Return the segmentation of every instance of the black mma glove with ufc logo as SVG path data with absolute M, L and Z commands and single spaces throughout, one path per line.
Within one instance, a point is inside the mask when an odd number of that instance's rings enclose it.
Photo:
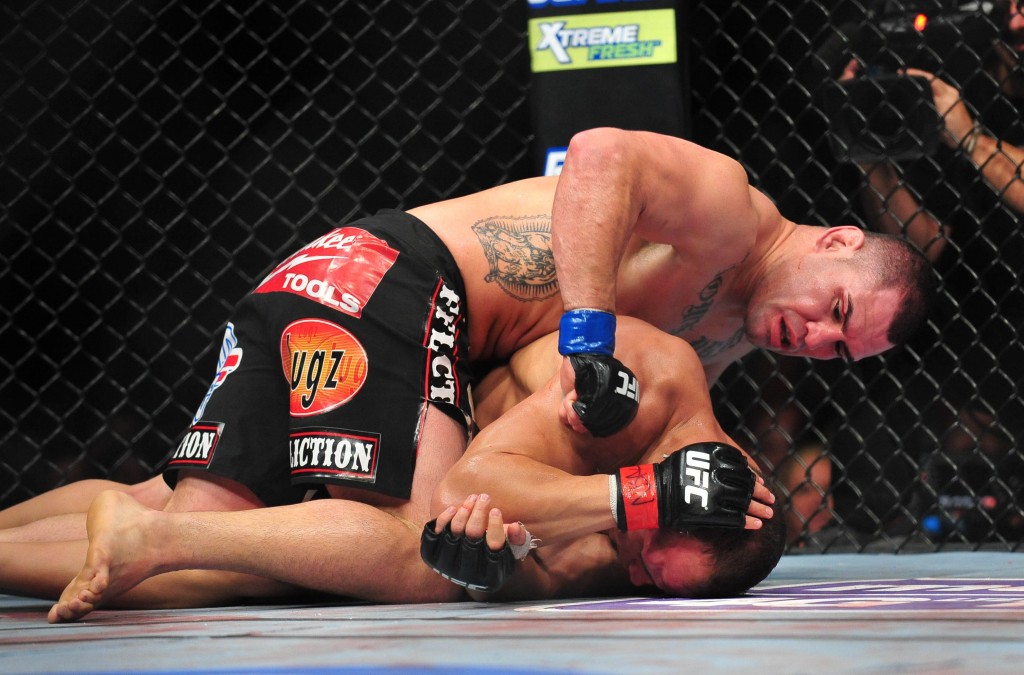
M 618 527 L 621 531 L 662 528 L 683 532 L 700 527 L 744 528 L 746 512 L 752 497 L 756 479 L 743 454 L 736 448 L 716 441 L 689 445 L 672 453 L 661 463 L 624 467 L 615 475 L 617 494 L 616 518 Z

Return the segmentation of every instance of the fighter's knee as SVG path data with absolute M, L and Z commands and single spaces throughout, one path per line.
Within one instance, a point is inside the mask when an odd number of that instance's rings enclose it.
M 188 511 L 228 511 L 243 510 L 264 507 L 262 501 L 248 488 L 238 482 L 208 473 L 192 472 L 182 472 L 172 493 L 165 506 L 165 510 L 181 512 Z
M 137 501 L 145 506 L 155 509 L 163 509 L 167 504 L 171 497 L 173 492 L 164 480 L 163 477 L 159 475 L 146 481 L 129 486 L 125 492 Z

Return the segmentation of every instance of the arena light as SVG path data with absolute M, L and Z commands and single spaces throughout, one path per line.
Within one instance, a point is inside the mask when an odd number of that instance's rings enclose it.
M 927 25 L 928 21 L 928 17 L 924 14 L 917 14 L 914 18 L 913 25 L 915 29 L 919 32 L 923 32 Z

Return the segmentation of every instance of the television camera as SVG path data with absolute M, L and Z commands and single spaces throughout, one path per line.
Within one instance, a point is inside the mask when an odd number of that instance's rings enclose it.
M 915 68 L 927 71 L 962 89 L 968 79 L 983 69 L 983 61 L 999 37 L 1000 22 L 993 2 L 953 2 L 946 0 L 907 2 L 884 0 L 871 14 L 868 21 L 853 35 L 851 50 L 864 66 L 862 76 L 833 84 L 825 88 L 823 106 L 831 125 L 830 141 L 839 158 L 857 162 L 912 159 L 932 154 L 937 146 L 942 123 L 935 108 L 930 85 L 926 78 L 907 75 L 904 69 Z

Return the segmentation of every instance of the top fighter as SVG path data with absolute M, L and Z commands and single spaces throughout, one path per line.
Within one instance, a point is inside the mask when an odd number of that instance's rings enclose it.
M 210 477 L 177 499 L 191 509 L 237 508 L 238 496 L 248 505 L 276 505 L 300 500 L 308 484 L 328 484 L 334 497 L 354 488 L 404 500 L 417 490 L 412 474 L 416 462 L 438 461 L 428 480 L 435 481 L 465 450 L 470 413 L 470 365 L 505 359 L 517 348 L 561 327 L 560 353 L 577 355 L 577 363 L 613 354 L 615 311 L 634 316 L 689 341 L 700 357 L 710 382 L 732 361 L 758 346 L 793 355 L 854 360 L 881 352 L 906 337 L 925 311 L 931 275 L 923 258 L 906 243 L 847 226 L 828 229 L 791 223 L 748 182 L 743 168 L 733 160 L 678 138 L 601 128 L 574 136 L 560 177 L 530 179 L 404 212 L 389 211 L 355 222 L 318 239 L 280 264 L 242 303 L 224 341 L 221 369 L 189 432 L 169 461 L 168 480 Z M 622 420 L 584 417 L 583 424 L 598 435 L 610 434 Z M 416 523 L 430 515 L 422 510 L 409 519 Z
M 819 358 L 857 359 L 881 352 L 906 338 L 927 310 L 934 280 L 921 254 L 898 238 L 869 234 L 854 227 L 819 228 L 787 221 L 732 159 L 678 138 L 599 128 L 574 136 L 560 177 L 530 179 L 404 212 L 386 211 L 327 234 L 287 259 L 242 301 L 225 337 L 217 377 L 164 471 L 175 491 L 153 481 L 144 484 L 147 504 L 171 511 L 236 510 L 301 502 L 307 488 L 326 486 L 341 519 L 356 518 L 386 542 L 415 536 L 431 515 L 430 498 L 439 480 L 465 451 L 470 421 L 470 365 L 505 359 L 517 348 L 561 327 L 559 349 L 580 364 L 611 357 L 617 312 L 638 317 L 693 344 L 711 382 L 734 360 L 756 347 Z M 605 389 L 581 392 L 583 424 L 596 435 L 608 435 L 628 421 L 614 401 L 636 395 L 636 387 L 622 396 Z M 387 599 L 388 588 L 366 589 L 368 597 Z M 575 386 L 571 368 L 565 364 L 567 392 Z

